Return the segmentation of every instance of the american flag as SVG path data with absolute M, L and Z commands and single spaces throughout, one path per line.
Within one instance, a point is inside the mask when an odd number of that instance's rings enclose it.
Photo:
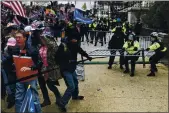
M 26 11 L 22 5 L 21 1 L 3 1 L 2 4 L 11 9 L 12 9 L 13 12 L 17 15 L 24 17 L 26 17 Z M 19 20 L 18 21 L 17 16 L 15 16 L 13 20 L 13 22 L 17 24 L 18 25 L 20 25 L 21 24 Z

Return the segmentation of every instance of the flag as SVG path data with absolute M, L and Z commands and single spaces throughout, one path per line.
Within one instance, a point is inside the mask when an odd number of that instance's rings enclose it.
M 83 23 L 85 23 L 90 24 L 94 22 L 89 18 L 85 18 L 82 14 L 78 9 L 75 9 L 74 14 L 74 19 Z
M 35 113 L 35 107 L 33 99 L 33 95 L 32 94 L 30 86 L 31 87 L 30 85 L 29 85 L 26 93 L 24 99 L 22 103 L 23 103 L 20 109 L 20 113 L 29 112 L 34 112 Z
M 12 9 L 13 12 L 17 15 L 22 16 L 20 17 L 25 17 L 26 19 L 26 11 L 23 6 L 22 7 L 21 1 L 3 1 L 2 4 L 3 4 L 7 7 L 11 9 Z M 18 25 L 20 25 L 21 24 L 19 20 L 18 21 L 17 16 L 15 16 L 13 20 L 13 22 L 17 24 Z

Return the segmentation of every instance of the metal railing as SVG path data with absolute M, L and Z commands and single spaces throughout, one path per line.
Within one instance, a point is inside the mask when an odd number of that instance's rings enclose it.
M 140 47 L 145 49 L 149 47 L 151 45 L 151 41 L 150 36 L 136 36 L 140 38 L 139 39 Z M 90 30 L 88 31 L 90 35 L 91 32 L 95 32 L 95 37 L 97 37 L 97 35 L 99 32 L 103 32 L 106 33 L 106 42 L 109 42 L 110 41 L 113 34 L 113 32 L 111 31 L 104 31 L 92 30 L 94 31 Z

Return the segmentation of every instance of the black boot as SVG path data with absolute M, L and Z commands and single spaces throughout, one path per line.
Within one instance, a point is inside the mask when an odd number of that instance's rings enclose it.
M 89 43 L 93 44 L 93 41 L 92 41 Z
M 155 76 L 155 73 L 153 72 L 150 73 L 146 76 L 151 76 L 149 77 L 154 76 Z
M 63 106 L 59 101 L 57 104 L 61 112 L 67 112 L 67 108 L 66 110 L 65 106 Z
M 84 98 L 84 96 L 80 96 L 76 97 L 72 97 L 72 100 L 83 100 Z
M 132 77 L 134 77 L 134 72 L 133 72 L 129 75 Z
M 120 69 L 124 69 L 122 65 L 120 65 Z
M 48 101 L 44 101 L 41 105 L 41 107 L 44 107 L 48 105 L 51 105 L 51 103 L 48 99 Z
M 112 65 L 111 67 L 109 64 L 108 69 L 112 69 Z
M 130 71 L 129 70 L 126 70 L 122 73 L 129 73 Z

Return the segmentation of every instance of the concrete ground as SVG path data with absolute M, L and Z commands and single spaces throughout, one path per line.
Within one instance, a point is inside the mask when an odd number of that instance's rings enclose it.
M 113 66 L 113 69 L 109 70 L 107 69 L 107 65 L 86 65 L 85 68 L 85 81 L 81 81 L 79 82 L 80 94 L 85 96 L 85 100 L 81 101 L 75 101 L 71 100 L 67 106 L 68 112 L 168 112 L 168 68 L 163 65 L 159 64 L 158 67 L 159 71 L 156 75 L 158 76 L 152 77 L 148 77 L 145 75 L 149 73 L 149 65 L 146 65 L 146 68 L 143 68 L 142 65 L 136 65 L 136 72 L 134 77 L 131 77 L 127 74 L 124 75 L 120 69 L 119 70 L 119 66 Z M 50 98 L 53 104 L 43 108 L 44 113 L 45 112 L 59 112 L 58 108 L 55 104 L 55 99 L 54 95 L 50 90 L 49 92 Z M 63 94 L 66 88 L 66 87 L 64 82 L 62 78 L 60 81 L 60 87 L 58 87 L 61 93 L 62 94 Z M 7 109 L 3 107 L 3 109 L 7 112 L 14 112 L 14 108 L 7 110 Z M 39 89 L 40 98 L 41 102 L 43 101 L 41 92 Z

